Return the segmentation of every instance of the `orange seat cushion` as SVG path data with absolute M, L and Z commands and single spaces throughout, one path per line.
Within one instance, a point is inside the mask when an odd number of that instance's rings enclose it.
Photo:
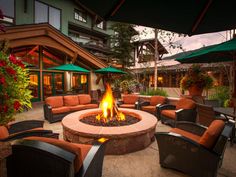
M 223 122 L 225 121 L 219 120 L 214 120 L 207 129 L 201 137 L 200 142 L 199 140 L 199 144 L 200 144 L 210 149 L 212 148 L 217 140 L 221 133 L 224 128 L 225 123 Z
M 148 106 L 143 106 L 142 105 L 141 110 L 146 111 L 152 113 L 156 113 L 156 106 L 152 106 L 150 105 Z
M 55 108 L 62 107 L 64 103 L 63 102 L 63 96 L 54 96 L 52 97 L 48 97 L 45 99 L 45 103 L 48 104 L 53 108 Z
M 124 108 L 128 108 L 135 109 L 135 105 L 133 104 L 122 104 L 118 107 Z
M 172 128 L 170 131 L 170 132 L 175 133 L 190 139 L 198 143 L 201 137 L 192 133 L 188 132 L 178 128 Z
M 158 104 L 164 104 L 166 100 L 166 98 L 162 96 L 151 96 L 150 101 L 150 105 L 152 106 L 156 106 Z
M 62 97 L 64 98 L 64 105 L 67 106 L 74 106 L 79 104 L 78 96 L 76 95 L 70 95 Z
M 7 128 L 4 126 L 0 126 L 0 139 L 4 139 L 8 137 L 9 137 L 9 133 Z
M 91 96 L 87 94 L 80 94 L 78 95 L 79 103 L 80 104 L 90 104 L 91 102 Z
M 89 109 L 98 108 L 98 104 L 87 104 L 82 106 L 86 107 L 85 108 L 85 109 Z
M 72 111 L 77 111 L 85 109 L 85 105 L 77 105 L 75 106 L 68 106 L 71 112 Z
M 196 106 L 195 102 L 193 100 L 185 98 L 181 98 L 176 104 L 176 108 L 177 110 L 180 109 L 194 109 Z
M 176 115 L 175 111 L 177 110 L 162 110 L 161 113 L 163 116 L 173 119 L 176 119 Z
M 123 95 L 123 100 L 124 104 L 135 104 L 136 101 L 138 101 L 138 95 L 134 95 L 130 94 L 131 95 Z
M 38 137 L 28 137 L 24 139 L 33 140 L 35 140 L 44 142 L 57 146 L 74 154 L 75 154 L 74 166 L 75 172 L 76 173 L 78 172 L 83 163 L 83 161 L 91 147 L 93 146 L 89 145 L 81 145 L 64 141 L 52 138 Z
M 58 114 L 68 112 L 70 111 L 70 108 L 66 106 L 61 106 L 63 107 L 53 108 L 52 109 L 52 113 L 54 114 Z

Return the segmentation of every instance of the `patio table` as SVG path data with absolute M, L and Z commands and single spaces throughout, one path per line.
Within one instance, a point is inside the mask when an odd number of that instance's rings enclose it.
M 213 107 L 213 108 L 215 112 L 215 113 L 222 114 L 223 114 L 228 121 L 231 119 L 232 121 L 232 118 L 234 122 L 236 118 L 236 113 L 235 109 L 231 107 L 226 107 L 228 108 L 224 107 Z M 231 140 L 231 146 L 235 141 L 236 143 L 235 134 L 235 121 L 234 124 L 234 131 L 232 133 L 231 138 L 230 142 Z

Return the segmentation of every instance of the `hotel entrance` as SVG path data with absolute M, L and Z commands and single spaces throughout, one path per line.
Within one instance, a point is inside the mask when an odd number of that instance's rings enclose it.
M 64 74 L 62 73 L 54 73 L 44 72 L 43 75 L 43 99 L 50 96 L 59 95 L 64 93 Z

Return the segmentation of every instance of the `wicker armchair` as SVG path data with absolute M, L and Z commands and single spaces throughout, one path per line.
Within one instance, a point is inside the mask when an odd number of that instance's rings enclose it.
M 215 114 L 215 112 L 212 106 L 210 105 L 197 104 L 197 122 L 200 124 L 208 127 L 211 123 L 213 121 L 217 119 L 220 119 L 225 121 L 228 120 L 224 117 L 222 117 L 218 114 Z
M 47 130 L 43 129 L 43 127 L 44 121 L 38 120 L 26 120 L 24 121 L 10 123 L 6 126 L 0 126 L 0 141 L 4 142 L 5 141 L 9 141 L 26 137 L 31 136 L 41 136 L 57 138 L 60 135 L 56 133 L 54 133 L 50 130 Z
M 163 123 L 168 124 L 174 127 L 175 127 L 177 121 L 184 121 L 195 122 L 196 120 L 197 113 L 195 109 L 196 107 L 196 105 L 194 101 L 190 99 L 185 98 L 181 98 L 177 103 L 176 105 L 165 104 L 163 105 L 159 105 L 156 107 L 157 111 L 157 118 Z
M 7 159 L 7 163 L 8 177 L 74 177 L 102 177 L 102 169 L 104 156 L 105 144 L 106 140 L 102 139 L 96 142 L 92 145 L 76 144 L 50 138 L 40 138 L 31 137 L 31 138 L 22 140 L 18 140 L 12 143 L 12 154 Z
M 234 122 L 229 122 L 225 123 L 220 120 L 215 120 L 207 130 L 203 127 L 196 124 L 190 122 L 181 124 L 177 124 L 178 128 L 173 128 L 170 132 L 166 133 L 155 133 L 159 149 L 160 159 L 160 165 L 163 167 L 174 169 L 181 171 L 191 176 L 196 177 L 216 177 L 218 168 L 221 166 L 224 154 L 225 148 L 234 126 L 233 127 Z

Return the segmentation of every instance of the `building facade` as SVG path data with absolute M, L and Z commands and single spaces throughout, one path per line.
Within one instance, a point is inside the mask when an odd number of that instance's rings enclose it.
M 30 88 L 32 91 L 33 101 L 42 101 L 46 97 L 53 95 L 58 95 L 70 90 L 74 90 L 78 93 L 87 93 L 103 86 L 95 83 L 96 77 L 94 73 L 90 72 L 89 74 L 81 73 L 72 73 L 60 71 L 50 70 L 51 67 L 62 65 L 67 63 L 71 63 L 78 65 L 91 71 L 107 66 L 106 62 L 110 51 L 109 44 L 109 35 L 113 33 L 109 28 L 110 22 L 105 22 L 95 23 L 96 16 L 90 13 L 80 6 L 76 0 L 4 0 L 0 0 L 0 7 L 3 12 L 4 18 L 0 19 L 0 23 L 6 25 L 6 31 L 0 33 L 0 42 L 7 41 L 11 53 L 25 62 L 30 71 Z

